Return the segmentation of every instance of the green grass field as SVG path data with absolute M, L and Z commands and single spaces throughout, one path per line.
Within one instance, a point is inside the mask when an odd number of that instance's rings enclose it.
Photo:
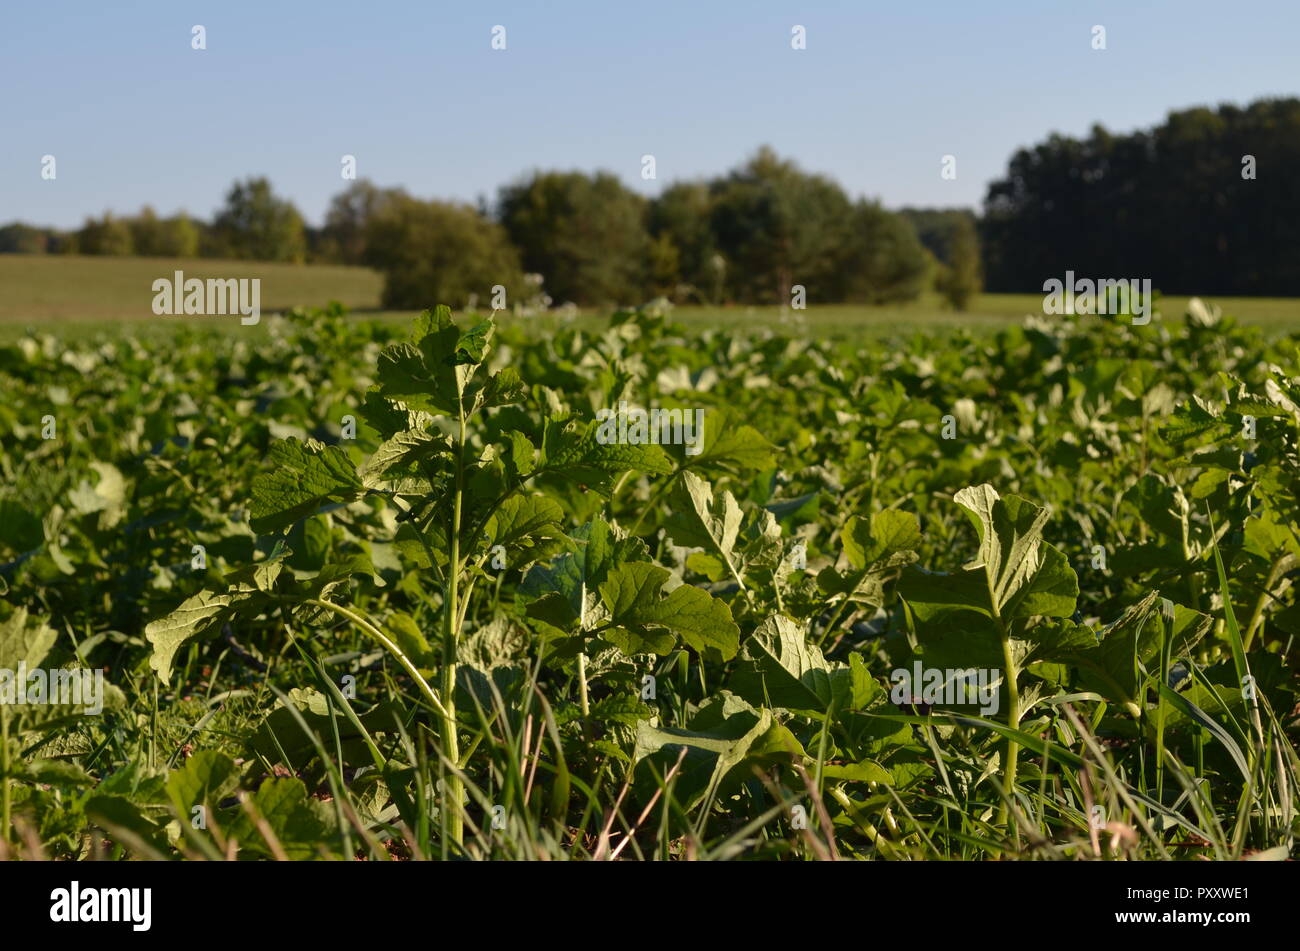
M 364 268 L 324 265 L 293 265 L 230 260 L 0 254 L 0 323 L 44 323 L 50 321 L 77 321 L 160 320 L 151 311 L 153 280 L 162 277 L 171 278 L 175 270 L 183 270 L 187 278 L 233 277 L 261 279 L 261 306 L 264 313 L 293 307 L 324 304 L 333 298 L 354 309 L 377 308 L 383 281 L 379 273 Z
M 380 310 L 382 276 L 366 268 L 326 265 L 295 265 L 202 259 L 122 258 L 90 256 L 49 256 L 0 254 L 0 337 L 11 338 L 30 326 L 72 334 L 125 322 L 175 326 L 152 314 L 152 281 L 182 269 L 187 277 L 240 277 L 261 279 L 261 310 L 266 314 L 296 306 L 321 306 L 335 299 L 354 311 L 385 319 L 407 321 L 412 313 Z M 817 305 L 802 313 L 774 307 L 681 307 L 675 313 L 676 318 L 692 326 L 755 326 L 829 334 L 891 334 L 921 328 L 993 329 L 1042 310 L 1039 294 L 985 294 L 976 298 L 967 312 L 955 312 L 931 294 L 912 304 L 874 307 L 859 305 Z M 1300 298 L 1222 298 L 1211 301 L 1242 321 L 1280 333 L 1300 332 Z M 1170 296 L 1162 299 L 1161 308 L 1166 317 L 1183 314 L 1188 297 Z M 580 316 L 603 321 L 606 310 Z M 213 323 L 214 327 L 240 327 L 237 321 Z

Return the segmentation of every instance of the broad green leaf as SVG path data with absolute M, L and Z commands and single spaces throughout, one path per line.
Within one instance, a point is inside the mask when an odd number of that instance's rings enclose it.
M 168 775 L 166 786 L 167 794 L 181 821 L 188 825 L 193 807 L 205 805 L 214 809 L 222 798 L 235 788 L 237 781 L 237 768 L 232 758 L 224 753 L 213 750 L 202 750 L 191 756 L 181 768 L 173 771 Z
M 614 567 L 628 561 L 644 560 L 648 557 L 643 542 L 634 538 L 617 538 L 607 522 L 597 517 L 572 534 L 573 548 L 548 564 L 534 564 L 525 577 L 520 593 L 527 606 L 526 615 L 551 626 L 561 633 L 575 633 L 581 619 L 590 627 L 598 626 L 608 616 L 598 594 L 599 587 Z
M 481 360 L 491 326 L 488 321 L 463 334 L 452 320 L 448 308 L 441 306 L 430 312 L 426 311 L 416 319 L 410 342 L 398 343 L 387 348 L 380 354 L 378 372 L 378 390 L 383 396 L 400 401 L 408 407 L 439 415 L 456 416 L 460 412 L 464 391 L 473 365 Z
M 329 844 L 336 836 L 335 812 L 327 804 L 308 797 L 305 784 L 299 778 L 281 778 L 266 779 L 251 797 L 249 804 L 254 813 L 263 820 L 275 843 L 288 859 L 298 861 L 322 857 L 322 852 L 328 853 Z M 237 840 L 243 849 L 273 856 L 274 850 L 267 841 L 263 828 L 241 807 L 229 818 L 226 833 Z
M 385 628 L 399 648 L 418 666 L 425 668 L 433 666 L 438 660 L 438 655 L 434 652 L 420 627 L 410 615 L 402 612 L 394 612 L 386 621 Z
M 232 607 L 252 596 L 252 592 L 236 593 L 218 593 L 208 589 L 188 598 L 171 613 L 146 625 L 145 632 L 146 638 L 153 648 L 149 663 L 164 683 L 169 683 L 172 663 L 176 652 L 188 640 L 224 622 L 233 614 Z
M 475 395 L 475 408 L 485 408 L 508 405 L 519 402 L 523 399 L 527 391 L 524 383 L 515 369 L 511 367 L 506 367 L 491 376 L 483 386 Z
M 181 646 L 189 640 L 223 624 L 241 612 L 258 612 L 267 604 L 283 568 L 282 561 L 290 552 L 280 545 L 269 559 L 233 572 L 226 579 L 230 585 L 227 591 L 221 592 L 206 589 L 188 598 L 169 614 L 146 625 L 145 636 L 153 649 L 149 663 L 164 683 L 168 683 L 174 656 Z
M 770 469 L 774 463 L 775 447 L 753 427 L 742 422 L 743 417 L 732 409 L 716 409 L 707 412 L 704 418 L 704 432 L 701 451 L 697 454 L 684 454 L 682 468 L 719 474 L 742 475 L 749 472 Z
M 886 510 L 873 514 L 869 521 L 855 515 L 849 518 L 839 534 L 845 557 L 850 565 L 850 570 L 841 572 L 832 567 L 823 568 L 817 579 L 819 587 L 828 594 L 842 594 L 853 600 L 881 605 L 884 599 L 883 578 L 895 569 L 915 561 L 921 542 L 919 524 L 914 514 L 893 510 Z
M 671 496 L 673 511 L 666 524 L 670 536 L 679 546 L 705 548 L 738 580 L 742 579 L 744 568 L 741 558 L 735 549 L 742 522 L 743 514 L 732 493 L 724 490 L 717 499 L 710 484 L 690 471 L 684 471 Z M 711 565 L 702 565 L 705 574 L 715 580 Z
M 833 702 L 832 669 L 816 646 L 808 642 L 805 629 L 784 615 L 773 615 L 765 620 L 745 642 L 728 683 L 729 689 L 755 706 L 775 706 L 797 711 L 825 712 Z
M 69 760 L 44 758 L 22 760 L 18 759 L 12 763 L 9 778 L 28 782 L 62 786 L 93 786 L 96 781 L 82 766 Z
M 30 617 L 26 608 L 17 606 L 7 620 L 0 622 L 0 669 L 15 671 L 23 664 L 29 670 L 39 668 L 57 639 L 57 633 L 39 618 Z
M 507 498 L 490 517 L 485 528 L 486 545 L 490 548 L 500 545 L 510 550 L 535 547 L 539 542 L 558 537 L 565 513 L 555 501 L 545 496 L 516 494 Z
M 550 421 L 545 430 L 544 461 L 546 468 L 574 479 L 587 479 L 594 484 L 604 477 L 632 470 L 656 474 L 670 474 L 673 470 L 672 462 L 658 444 L 639 444 L 602 443 L 597 439 L 598 426 L 597 422 L 569 420 L 564 422 Z
M 510 457 L 513 462 L 515 472 L 520 476 L 527 476 L 533 472 L 536 460 L 537 452 L 532 443 L 526 435 L 516 430 L 512 430 L 508 434 L 511 448 Z
M 344 451 L 334 446 L 325 446 L 313 440 L 305 444 L 293 438 L 272 444 L 269 454 L 270 460 L 277 467 L 272 472 L 259 475 L 252 482 L 251 525 L 259 533 L 275 532 L 314 512 L 326 501 L 345 502 L 360 497 L 363 487 L 355 467 Z
M 419 473 L 418 465 L 436 460 L 441 454 L 449 452 L 451 447 L 448 438 L 440 433 L 431 433 L 420 430 L 405 430 L 384 441 L 360 468 L 359 473 L 363 485 L 368 488 L 391 487 L 395 476 L 408 476 Z
M 1015 615 L 1043 614 L 1066 617 L 1073 613 L 1078 592 L 1077 579 L 1067 560 L 1058 552 L 1053 555 L 1041 537 L 1049 512 L 1017 496 L 1000 497 L 992 486 L 986 484 L 957 491 L 954 500 L 968 512 L 980 539 L 979 555 L 964 566 L 967 571 L 982 570 L 987 582 L 989 607 L 993 616 L 1006 620 Z M 1017 609 L 1033 593 L 1023 612 Z
M 739 698 L 724 691 L 711 699 L 691 721 L 688 729 L 661 727 L 644 720 L 637 724 L 633 755 L 634 763 L 652 760 L 661 775 L 673 768 L 684 748 L 685 754 L 678 769 L 674 792 L 685 808 L 690 809 L 706 798 L 713 798 L 732 774 L 737 779 L 749 779 L 751 766 L 791 760 L 804 755 L 799 743 L 787 729 L 776 722 L 770 710 L 756 710 Z
M 630 562 L 613 569 L 599 589 L 602 600 L 610 615 L 609 628 L 604 636 L 629 655 L 640 652 L 669 653 L 676 645 L 676 638 L 703 655 L 714 660 L 729 660 L 738 649 L 739 632 L 726 603 L 693 586 L 683 584 L 662 598 L 661 591 L 670 574 L 668 570 L 646 562 Z

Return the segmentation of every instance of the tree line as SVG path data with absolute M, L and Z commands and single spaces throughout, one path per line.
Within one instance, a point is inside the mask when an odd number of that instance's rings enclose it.
M 988 290 L 1009 292 L 1041 290 L 1044 280 L 1062 277 L 1067 269 L 1087 278 L 1143 278 L 1166 293 L 1296 296 L 1300 287 L 1300 98 L 1264 99 L 1243 107 L 1232 105 L 1174 111 L 1155 128 L 1118 136 L 1097 125 L 1082 139 L 1056 135 L 1012 155 L 1006 176 L 990 184 L 980 228 Z
M 211 222 L 180 214 L 162 219 L 147 207 L 134 217 L 91 217 L 78 231 L 62 232 L 16 223 L 0 228 L 0 252 L 120 254 L 368 265 L 385 274 L 384 306 L 415 308 L 433 301 L 484 301 L 498 284 L 511 299 L 596 306 L 639 303 L 660 295 L 679 303 L 740 304 L 790 303 L 797 285 L 808 303 L 908 301 L 931 287 L 960 309 L 980 290 L 1041 293 L 1045 281 L 1071 272 L 1094 279 L 1146 278 L 1165 293 L 1300 295 L 1300 181 L 1300 98 L 1176 111 L 1152 129 L 1117 135 L 1096 125 L 1085 139 L 1056 135 L 1012 155 L 1005 177 L 990 183 L 981 216 L 965 209 L 884 209 L 878 202 L 851 198 L 834 180 L 804 170 L 765 147 L 723 176 L 675 183 L 648 200 L 608 173 L 536 171 L 502 187 L 492 205 L 428 200 L 361 180 L 334 196 L 322 227 L 309 227 L 292 203 L 276 195 L 264 177 L 235 182 Z
M 498 284 L 509 299 L 597 306 L 637 304 L 658 296 L 680 303 L 791 304 L 800 291 L 806 303 L 907 301 L 933 286 L 960 308 L 979 290 L 979 255 L 974 216 L 960 211 L 887 211 L 878 202 L 850 198 L 834 180 L 808 172 L 764 147 L 740 166 L 714 179 L 673 183 L 654 199 L 639 195 L 610 173 L 536 171 L 500 188 L 494 206 L 423 199 L 360 179 L 332 198 L 322 227 L 311 228 L 290 201 L 276 195 L 265 177 L 235 182 L 210 223 L 181 214 L 162 219 L 147 206 L 138 215 L 90 217 L 78 231 L 62 232 L 16 223 L 0 229 L 0 251 L 224 258 L 365 265 L 384 273 L 383 306 L 395 308 L 421 307 L 432 301 L 485 302 Z

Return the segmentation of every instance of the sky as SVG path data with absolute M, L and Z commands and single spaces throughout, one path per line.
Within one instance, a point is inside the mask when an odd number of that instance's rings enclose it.
M 1055 132 L 1083 136 L 1097 121 L 1116 132 L 1151 127 L 1172 109 L 1300 94 L 1300 4 L 1293 0 L 1121 0 L 930 0 L 837 2 L 552 0 L 512 3 L 244 0 L 124 0 L 84 2 L 0 0 L 0 219 L 74 228 L 90 213 L 133 213 L 144 205 L 210 218 L 235 178 L 263 174 L 316 225 L 332 196 L 344 188 L 342 156 L 355 155 L 358 175 L 423 197 L 475 201 L 534 168 L 608 170 L 649 196 L 674 180 L 713 176 L 736 166 L 762 145 L 887 206 L 978 206 L 1015 151 Z M 939 175 L 945 154 L 956 157 L 956 179 Z M 193 26 L 205 27 L 207 49 L 192 49 Z M 643 155 L 654 155 L 656 179 L 642 179 Z M 1093 50 L 1093 27 L 1104 26 L 1106 50 Z M 806 49 L 791 49 L 795 26 L 805 27 Z M 55 156 L 55 179 L 40 176 L 45 155 Z M 505 28 L 505 49 L 491 48 L 496 26 Z

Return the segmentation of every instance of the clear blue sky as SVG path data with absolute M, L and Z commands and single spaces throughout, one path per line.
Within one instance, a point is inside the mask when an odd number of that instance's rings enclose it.
M 142 204 L 209 217 L 234 178 L 263 173 L 315 223 L 341 187 L 340 156 L 355 154 L 360 175 L 422 196 L 474 200 L 530 168 L 608 169 L 649 195 L 673 179 L 715 174 L 732 167 L 762 143 L 887 205 L 978 205 L 1014 150 L 1056 131 L 1083 135 L 1095 120 L 1117 131 L 1152 125 L 1173 108 L 1300 93 L 1300 4 L 1295 0 L 1121 0 L 932 0 L 835 2 L 556 0 L 510 3 L 242 0 L 104 0 L 42 3 L 0 0 L 0 219 L 74 227 L 90 212 L 135 212 Z M 939 179 L 941 155 L 957 155 L 957 181 Z M 658 181 L 640 180 L 640 156 L 656 155 Z M 1091 50 L 1092 25 L 1107 27 L 1107 51 Z M 207 27 L 207 50 L 190 49 L 193 24 Z M 57 180 L 39 178 L 44 154 L 57 157 Z M 807 28 L 807 50 L 789 48 L 794 24 Z M 491 50 L 491 28 L 506 26 L 507 50 Z

